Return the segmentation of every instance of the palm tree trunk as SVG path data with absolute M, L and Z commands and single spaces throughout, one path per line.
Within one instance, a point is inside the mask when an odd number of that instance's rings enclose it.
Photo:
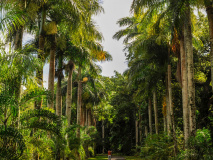
M 61 76 L 58 76 L 57 88 L 56 97 L 56 115 L 60 116 L 61 118 L 62 114 L 62 103 L 61 88 L 61 80 L 62 80 Z
M 91 114 L 91 109 L 88 109 L 88 126 L 91 126 L 92 124 L 91 119 L 92 121 Z
M 43 62 L 45 61 L 44 56 L 44 50 L 45 36 L 45 32 L 44 28 L 46 17 L 46 11 L 44 5 L 42 8 L 42 11 L 41 24 L 39 24 L 40 28 L 39 35 L 39 49 L 38 58 Z M 43 87 L 43 65 L 40 70 L 39 68 L 36 73 L 36 79 L 37 77 L 39 87 Z M 40 109 L 42 105 L 42 100 L 39 100 L 35 102 L 35 109 Z
M 171 117 L 170 104 L 169 94 L 168 79 L 168 75 L 169 75 L 167 71 L 166 82 L 166 109 L 167 123 L 167 131 L 168 135 L 171 135 L 171 131 L 172 123 Z M 168 66 L 168 71 L 169 69 L 169 64 Z
M 182 98 L 183 114 L 183 118 L 184 134 L 185 148 L 187 148 L 187 144 L 189 136 L 189 116 L 188 99 L 188 93 L 187 84 L 188 86 L 187 81 L 187 67 L 186 56 L 184 48 L 184 39 L 183 34 L 180 38 L 180 46 L 181 62 L 181 72 L 182 84 L 181 82 L 182 86 Z
M 145 129 L 145 135 L 147 138 L 148 134 L 148 128 L 146 124 Z
M 81 126 L 85 126 L 85 108 L 82 104 L 81 109 L 81 123 L 80 121 Z
M 139 118 L 139 141 L 141 145 L 142 139 L 142 117 L 140 113 Z
M 167 126 L 166 117 L 167 116 L 163 115 L 164 128 L 164 132 L 167 132 Z
M 68 122 L 68 127 L 70 126 L 71 122 L 71 113 L 72 97 L 72 77 L 74 66 L 74 64 L 72 63 L 73 65 L 69 66 L 69 72 L 67 84 L 67 89 L 66 104 L 66 114 Z
M 208 0 L 204 0 L 206 9 L 206 11 L 208 18 L 209 29 L 210 41 L 210 53 L 211 69 L 211 84 L 213 84 L 213 13 L 212 1 Z M 213 85 L 212 86 L 212 93 L 213 91 Z
M 105 137 L 105 133 L 104 120 L 102 120 L 102 134 L 103 146 L 102 151 L 103 155 L 104 153 L 105 144 L 104 146 L 105 143 L 104 139 Z
M 86 107 L 86 121 L 85 119 L 86 123 L 85 121 L 86 124 L 85 124 L 88 128 L 88 109 Z
M 77 106 L 77 125 L 80 125 L 81 119 L 81 97 L 82 83 L 80 78 L 81 76 L 81 68 L 79 65 L 78 74 L 78 91 Z M 78 127 L 77 130 L 77 138 L 80 138 L 80 127 Z
M 158 115 L 157 104 L 156 91 L 154 91 L 153 94 L 153 102 L 154 108 L 155 122 L 155 129 L 157 135 L 159 133 L 158 126 Z
M 24 27 L 22 26 L 16 31 L 15 40 L 15 45 L 14 49 L 17 50 L 18 50 L 22 49 L 22 45 L 23 37 Z M 14 80 L 14 90 L 16 99 L 17 101 L 20 97 L 21 91 L 21 76 L 23 75 L 19 74 Z M 18 127 L 19 129 L 20 111 L 20 106 L 18 106 Z M 19 63 L 18 61 L 17 63 Z
M 177 142 L 175 128 L 175 122 L 173 109 L 172 98 L 172 93 L 171 78 L 171 66 L 170 61 L 169 59 L 168 72 L 168 87 L 169 101 L 169 105 L 170 109 L 172 126 L 171 125 L 172 129 L 173 136 L 174 146 L 174 153 L 176 157 L 177 154 Z M 170 57 L 169 58 L 170 60 Z
M 24 30 L 24 26 L 21 26 L 20 28 L 16 30 L 15 40 L 14 44 L 15 42 L 14 46 L 14 49 L 17 50 L 22 49 L 23 34 Z
M 191 11 L 189 2 L 187 1 L 185 5 L 185 12 L 184 31 L 184 37 L 185 51 L 187 58 L 187 67 L 188 67 L 187 71 L 188 75 L 188 97 L 189 115 L 189 120 L 190 128 L 189 126 L 190 134 L 190 135 L 194 136 L 195 135 L 196 127 L 196 117 L 195 96 L 195 90 L 194 77 L 194 73 L 193 54 L 192 40 L 191 21 L 191 15 L 190 11 Z
M 56 97 L 56 116 L 57 114 L 60 118 L 62 115 L 62 96 L 61 87 L 61 83 L 63 75 L 62 68 L 62 62 L 63 64 L 62 59 L 62 55 L 59 55 L 59 59 L 58 74 L 57 88 Z
M 51 93 L 51 100 L 52 101 L 48 102 L 48 107 L 52 109 L 54 109 L 54 86 L 55 70 L 55 61 L 56 45 L 56 35 L 52 35 L 51 43 L 50 56 L 49 74 L 48 81 L 48 89 Z
M 152 133 L 152 105 L 151 98 L 149 98 L 148 110 L 149 120 L 149 131 L 151 135 Z
M 139 141 L 138 132 L 138 120 L 135 120 L 135 127 L 136 141 L 136 148 L 138 145 L 138 139 Z M 137 117 L 136 116 L 136 118 L 137 118 Z

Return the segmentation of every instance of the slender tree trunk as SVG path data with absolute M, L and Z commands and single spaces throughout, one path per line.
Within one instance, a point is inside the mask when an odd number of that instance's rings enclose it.
M 102 152 L 104 155 L 105 142 L 104 138 L 105 140 L 105 133 L 104 120 L 102 120 L 102 135 L 103 145 Z
M 15 40 L 15 45 L 14 49 L 16 50 L 20 50 L 22 49 L 22 45 L 23 37 L 24 27 L 22 26 L 16 31 Z M 22 74 L 19 74 L 14 80 L 14 90 L 16 99 L 17 101 L 20 97 L 21 91 L 21 83 L 22 83 L 21 81 L 22 77 L 21 79 Z M 19 129 L 20 113 L 20 106 L 18 106 L 18 127 Z M 16 62 L 19 63 L 21 62 Z
M 71 122 L 71 113 L 72 97 L 72 77 L 74 66 L 75 65 L 71 62 L 69 63 L 72 65 L 69 65 L 69 71 L 67 84 L 67 88 L 66 103 L 66 114 L 68 122 L 68 127 L 70 126 Z
M 93 116 L 92 120 L 93 118 L 93 126 L 96 127 L 96 120 L 92 112 L 92 118 Z
M 157 135 L 159 133 L 158 126 L 158 116 L 157 103 L 156 91 L 154 91 L 153 94 L 153 102 L 154 108 L 155 122 L 155 129 Z
M 168 83 L 168 75 L 169 75 L 167 71 L 166 82 L 166 109 L 167 123 L 167 129 L 168 135 L 172 136 L 171 135 L 171 131 L 172 123 L 171 117 L 170 104 L 169 94 Z M 168 67 L 169 69 L 169 64 Z
M 86 124 L 85 124 L 88 128 L 88 109 L 86 107 Z
M 171 78 L 171 65 L 169 60 L 168 71 L 168 88 L 169 100 L 169 104 L 171 116 L 172 126 L 171 125 L 172 129 L 173 136 L 174 146 L 174 153 L 176 157 L 177 154 L 177 142 L 176 137 L 175 126 L 175 122 L 173 109 L 172 98 L 172 93 Z M 170 57 L 169 58 L 170 60 Z
M 46 17 L 46 11 L 44 5 L 42 8 L 42 11 L 41 24 L 39 24 L 40 28 L 39 35 L 39 49 L 38 58 L 43 62 L 45 61 L 44 56 L 44 50 L 45 36 L 45 32 L 44 28 Z M 39 68 L 36 73 L 36 79 L 37 77 L 39 87 L 43 88 L 43 65 L 40 70 Z M 35 109 L 40 109 L 42 105 L 42 100 L 40 100 L 35 102 Z
M 52 39 L 51 40 L 50 58 L 49 72 L 48 83 L 48 89 L 51 93 L 51 99 L 50 103 L 48 100 L 48 107 L 52 109 L 54 109 L 54 86 L 55 70 L 55 61 L 56 45 L 56 35 L 51 35 Z
M 85 121 L 86 117 L 85 106 L 82 105 L 81 108 L 81 124 L 80 122 L 81 126 L 85 126 Z
M 188 97 L 189 115 L 189 121 L 190 125 L 189 129 L 190 131 L 190 135 L 194 136 L 195 135 L 196 127 L 196 116 L 195 97 L 195 90 L 194 77 L 194 73 L 193 54 L 192 40 L 191 21 L 191 15 L 190 11 L 191 11 L 189 2 L 187 1 L 185 5 L 185 12 L 184 31 L 184 36 L 185 52 L 187 57 L 188 77 Z
M 182 98 L 183 114 L 183 118 L 184 134 L 185 148 L 187 148 L 188 141 L 189 135 L 189 116 L 188 99 L 188 91 L 187 84 L 188 86 L 187 81 L 187 67 L 186 56 L 184 48 L 184 39 L 183 34 L 180 38 L 180 46 L 181 62 L 181 72 L 182 76 L 181 74 L 182 82 Z
M 81 68 L 79 65 L 78 74 L 78 92 L 77 107 L 77 125 L 80 125 L 81 119 L 81 92 L 82 88 L 81 75 Z M 80 129 L 78 126 L 77 131 L 77 138 L 80 138 Z
M 139 125 L 139 139 L 141 145 L 142 139 L 142 125 L 140 120 Z
M 142 141 L 142 121 L 141 110 L 139 106 L 139 141 L 140 145 Z
M 17 29 L 15 37 L 15 41 L 14 44 L 15 42 L 14 47 L 15 50 L 19 50 L 22 49 L 23 34 L 24 30 L 24 26 L 22 26 L 18 29 Z
M 152 105 L 151 98 L 149 98 L 148 112 L 149 118 L 149 129 L 151 135 L 152 133 Z
M 145 135 L 147 138 L 148 134 L 148 128 L 146 124 L 145 129 Z
M 92 124 L 91 119 L 92 121 L 91 114 L 91 109 L 88 109 L 88 126 L 91 126 Z
M 138 132 L 138 120 L 135 120 L 135 127 L 136 141 L 136 148 L 138 145 L 138 139 L 139 141 Z M 137 117 L 136 116 L 136 118 L 137 118 Z
M 70 127 L 71 123 L 71 113 L 72 97 L 72 76 L 74 68 L 74 63 L 70 60 L 68 64 L 68 71 L 69 69 L 68 77 L 67 86 L 66 101 L 66 113 L 68 124 L 67 128 L 68 127 Z M 67 157 L 67 160 L 70 158 L 68 157 Z M 68 141 L 68 145 L 69 147 L 69 143 Z M 68 135 L 67 136 L 68 138 Z
M 83 126 L 83 117 L 84 113 L 83 106 L 81 106 L 81 114 L 80 118 L 81 116 L 80 121 L 80 125 Z
M 164 128 L 164 132 L 167 132 L 167 127 L 166 116 L 163 115 Z
M 61 83 L 62 79 L 61 76 L 58 76 L 57 88 L 56 97 L 56 115 L 60 116 L 61 118 L 62 114 L 62 102 L 61 87 Z
M 211 77 L 212 91 L 213 93 L 213 5 L 212 7 L 213 3 L 212 5 L 213 2 L 209 0 L 204 0 L 206 9 L 206 11 L 208 18 L 209 29 L 210 41 L 210 53 L 211 69 Z
M 62 115 L 62 96 L 61 87 L 61 83 L 63 75 L 62 66 L 63 61 L 61 60 L 63 59 L 61 54 L 60 56 L 59 54 L 59 59 L 58 74 L 57 88 L 56 97 L 56 116 L 57 114 L 60 118 Z
M 44 27 L 46 19 L 46 11 L 44 6 L 43 5 L 42 10 L 41 23 L 39 25 L 39 30 L 40 28 L 39 35 L 39 46 L 38 59 L 40 59 L 44 64 L 45 59 L 44 58 L 44 50 L 45 36 L 45 32 Z M 36 72 L 36 77 L 38 82 L 37 82 L 39 87 L 42 88 L 43 88 L 43 64 L 42 66 L 39 70 L 38 68 Z M 42 105 L 42 99 L 40 100 L 36 100 L 35 103 L 34 108 L 37 109 L 41 109 Z M 39 154 L 36 152 L 32 153 L 34 154 L 34 160 L 39 160 Z

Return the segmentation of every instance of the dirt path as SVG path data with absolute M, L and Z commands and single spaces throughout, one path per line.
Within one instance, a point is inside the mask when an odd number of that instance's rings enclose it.
M 125 158 L 118 156 L 112 156 L 111 160 L 127 160 Z

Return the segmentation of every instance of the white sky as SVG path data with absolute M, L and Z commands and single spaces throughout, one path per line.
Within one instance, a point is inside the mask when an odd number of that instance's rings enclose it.
M 102 66 L 102 75 L 106 76 L 110 76 L 109 77 L 114 75 L 114 70 L 119 71 L 117 72 L 123 73 L 127 68 L 127 63 L 125 63 L 125 58 L 123 50 L 124 46 L 122 45 L 123 41 L 121 40 L 118 41 L 114 39 L 112 39 L 112 37 L 115 33 L 121 29 L 116 23 L 120 18 L 126 17 L 130 15 L 130 8 L 132 1 L 133 0 L 103 0 L 103 4 L 102 5 L 105 11 L 105 13 L 103 13 L 95 17 L 94 18 L 100 31 L 103 34 L 104 38 L 104 42 L 101 44 L 104 46 L 104 50 L 109 52 L 112 56 L 113 57 L 113 61 L 109 62 L 104 62 L 100 63 L 100 66 Z
M 102 62 L 97 64 L 100 65 L 102 69 L 102 75 L 110 77 L 114 75 L 115 70 L 121 73 L 123 73 L 127 68 L 127 63 L 125 63 L 125 56 L 123 50 L 124 46 L 122 43 L 124 42 L 121 40 L 117 41 L 112 38 L 115 33 L 121 29 L 116 23 L 120 18 L 126 17 L 130 15 L 130 6 L 132 2 L 132 0 L 103 0 L 103 4 L 102 5 L 105 11 L 105 12 L 100 14 L 94 18 L 100 32 L 102 32 L 103 36 L 104 36 L 104 40 L 102 44 L 104 46 L 104 50 L 109 52 L 112 56 L 113 57 L 113 61 L 107 62 Z M 49 64 L 44 65 L 44 87 L 48 89 L 48 80 Z

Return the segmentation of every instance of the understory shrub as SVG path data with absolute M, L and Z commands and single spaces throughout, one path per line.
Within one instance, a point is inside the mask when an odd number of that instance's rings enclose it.
M 140 156 L 145 159 L 150 160 L 164 160 L 171 159 L 174 155 L 173 150 L 174 152 L 174 148 L 172 140 L 165 134 L 161 134 L 157 135 L 156 134 L 154 135 L 149 135 L 145 140 L 145 141 L 142 148 L 141 146 L 141 152 Z
M 211 142 L 211 138 L 210 131 L 208 129 L 202 128 L 204 129 L 198 129 L 195 137 L 190 137 L 189 140 L 189 149 L 185 150 L 181 150 L 177 158 L 179 160 L 185 159 L 185 158 L 201 160 L 212 160 L 213 158 L 213 147 Z

